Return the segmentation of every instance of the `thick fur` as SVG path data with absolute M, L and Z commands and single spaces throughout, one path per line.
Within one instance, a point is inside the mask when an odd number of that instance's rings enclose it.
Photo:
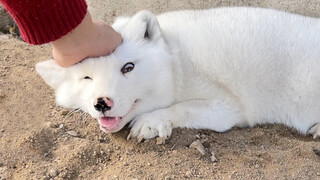
M 121 117 L 116 128 L 111 130 L 101 128 L 107 132 L 114 132 L 118 131 L 129 122 L 132 128 L 130 136 L 148 139 L 157 136 L 168 138 L 171 134 L 172 128 L 183 127 L 199 129 L 209 129 L 220 132 L 226 131 L 236 126 L 240 127 L 266 123 L 274 123 L 283 124 L 293 128 L 304 134 L 308 132 L 318 138 L 320 130 L 319 126 L 320 118 L 320 19 L 301 16 L 269 9 L 237 7 L 195 11 L 184 11 L 170 12 L 157 16 L 147 11 L 142 11 L 131 17 L 119 17 L 113 26 L 123 37 L 123 42 L 114 53 L 106 57 L 88 59 L 70 68 L 63 68 L 56 65 L 53 60 L 38 63 L 36 67 L 38 72 L 51 87 L 55 89 L 57 103 L 68 108 L 79 108 L 97 118 L 102 116 Z M 104 114 L 95 110 L 93 106 L 94 102 L 98 97 L 109 97 L 113 99 L 115 106 Z M 136 66 L 131 72 L 124 74 L 119 70 L 128 62 L 133 62 Z M 92 80 L 82 78 L 89 75 Z

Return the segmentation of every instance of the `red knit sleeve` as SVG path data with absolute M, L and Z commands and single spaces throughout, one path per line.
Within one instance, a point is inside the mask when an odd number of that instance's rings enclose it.
M 84 18 L 87 12 L 87 5 L 85 0 L 0 0 L 0 1 L 15 20 L 19 27 L 21 34 L 22 38 L 27 42 L 31 44 L 43 44 L 58 39 L 74 29 L 78 25 L 79 25 Z

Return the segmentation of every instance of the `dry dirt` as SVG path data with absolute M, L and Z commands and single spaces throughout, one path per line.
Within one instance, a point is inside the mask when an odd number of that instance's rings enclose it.
M 221 133 L 203 130 L 178 129 L 174 130 L 171 138 L 163 145 L 156 145 L 155 139 L 139 143 L 135 139 L 127 141 L 128 128 L 114 134 L 105 134 L 99 130 L 96 120 L 80 112 L 71 112 L 55 105 L 53 91 L 45 84 L 35 72 L 34 67 L 36 62 L 51 58 L 51 51 L 49 45 L 39 46 L 32 46 L 5 35 L 0 35 L 0 42 L 0 180 L 7 179 L 167 179 L 320 179 L 320 145 L 319 140 L 314 140 L 309 136 L 304 136 L 286 127 L 278 125 L 266 125 L 245 129 L 233 129 L 229 132 Z M 167 10 L 187 8 L 199 8 L 230 5 L 245 5 L 271 7 L 301 14 L 320 17 L 320 4 L 319 0 L 307 1 L 282 1 L 276 4 L 276 0 L 266 1 L 151 1 L 131 1 L 102 1 L 110 6 L 106 7 L 107 16 L 103 15 L 99 18 L 110 23 L 115 16 L 125 13 L 129 14 L 142 9 L 149 9 L 158 13 Z M 206 154 L 202 155 L 196 150 L 189 148 L 190 143 L 198 140 L 203 144 Z M 218 162 L 211 162 L 211 151 L 215 153 Z M 93 1 L 87 1 L 93 8 Z M 100 0 L 96 0 L 97 4 L 103 2 Z

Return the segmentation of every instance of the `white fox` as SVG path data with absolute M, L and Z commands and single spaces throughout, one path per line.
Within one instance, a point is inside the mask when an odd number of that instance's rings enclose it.
M 118 131 L 130 122 L 131 132 L 128 137 L 137 137 L 141 140 L 155 137 L 168 138 L 171 134 L 173 128 L 182 127 L 201 129 L 207 129 L 223 132 L 235 127 L 253 126 L 257 124 L 270 123 L 284 124 L 295 129 L 303 134 L 310 133 L 316 138 L 320 136 L 320 19 L 301 16 L 269 9 L 239 7 L 204 10 L 168 12 L 157 16 L 147 11 L 142 11 L 131 17 L 122 17 L 117 19 L 113 26 L 123 36 L 123 42 L 110 56 L 97 58 L 89 58 L 69 68 L 60 67 L 52 60 L 41 62 L 36 65 L 37 71 L 41 76 L 55 91 L 57 104 L 67 108 L 80 108 L 98 120 L 101 129 L 109 133 Z

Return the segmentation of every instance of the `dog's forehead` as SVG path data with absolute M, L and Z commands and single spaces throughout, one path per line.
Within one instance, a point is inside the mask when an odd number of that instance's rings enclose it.
M 136 58 L 138 58 L 144 55 L 146 50 L 146 45 L 147 43 L 142 41 L 138 42 L 137 42 L 125 40 L 124 41 L 121 45 L 117 47 L 113 54 L 115 58 L 116 59 L 120 62 L 124 63 L 125 62 L 131 61 Z
M 124 42 L 111 54 L 107 56 L 103 56 L 94 58 L 88 58 L 73 66 L 69 68 L 72 72 L 74 72 L 79 71 L 84 73 L 88 72 L 89 73 L 93 71 L 97 71 L 109 69 L 111 70 L 113 69 L 117 69 L 122 66 L 126 63 L 134 60 L 141 57 L 137 55 L 141 45 L 134 44 L 132 43 L 128 43 Z
M 89 58 L 85 60 L 80 63 L 79 62 L 80 67 L 85 69 L 89 67 L 92 68 L 106 67 L 110 66 L 114 66 L 118 64 L 121 64 L 121 60 L 118 58 L 113 54 L 112 54 L 108 56 L 104 56 L 95 58 Z
M 94 58 L 88 58 L 75 65 L 68 68 L 68 73 L 73 75 L 76 76 L 82 76 L 87 75 L 89 76 L 100 72 L 101 73 L 111 72 L 116 69 L 120 69 L 117 67 L 120 66 L 121 62 L 119 62 L 118 58 L 112 55 L 108 55 L 110 56 L 106 56 Z

